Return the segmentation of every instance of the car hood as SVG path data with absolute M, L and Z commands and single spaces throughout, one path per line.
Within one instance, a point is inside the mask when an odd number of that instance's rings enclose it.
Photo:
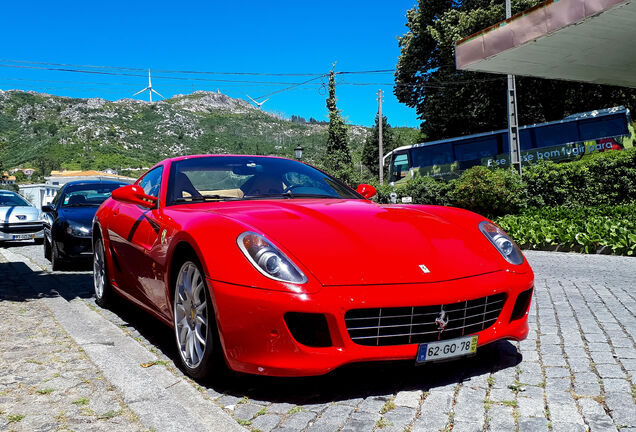
M 32 206 L 0 206 L 0 223 L 18 223 L 32 221 L 38 221 L 40 213 L 38 209 Z
M 502 258 L 479 231 L 476 223 L 469 223 L 470 229 L 457 225 L 436 214 L 434 207 L 411 208 L 396 206 L 381 206 L 365 200 L 270 200 L 239 202 L 208 210 L 237 220 L 263 234 L 283 249 L 291 258 L 313 274 L 324 285 L 388 284 L 432 282 L 455 279 L 499 270 L 503 267 Z
M 58 215 L 58 219 L 70 220 L 89 227 L 92 225 L 92 221 L 99 206 L 78 206 L 76 207 L 63 207 L 59 209 Z

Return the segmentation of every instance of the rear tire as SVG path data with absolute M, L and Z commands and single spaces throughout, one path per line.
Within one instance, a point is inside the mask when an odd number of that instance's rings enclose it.
M 113 305 L 117 296 L 113 291 L 108 274 L 104 245 L 103 241 L 100 237 L 95 243 L 93 249 L 93 278 L 96 303 L 101 307 L 106 308 Z

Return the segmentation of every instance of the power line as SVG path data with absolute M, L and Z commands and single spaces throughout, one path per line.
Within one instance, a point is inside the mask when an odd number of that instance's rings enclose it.
M 155 72 L 175 74 L 199 74 L 222 75 L 237 75 L 260 76 L 321 76 L 325 73 L 276 73 L 254 72 L 245 72 L 205 71 L 185 70 L 153 69 Z M 43 66 L 53 66 L 67 68 L 108 69 L 138 72 L 146 72 L 147 68 L 138 68 L 115 66 L 82 65 L 74 64 L 46 62 L 20 60 L 0 59 L 1 63 L 12 63 Z M 352 71 L 346 71 L 336 72 L 336 74 L 366 74 L 389 73 L 394 73 L 394 69 L 382 69 L 384 70 Z

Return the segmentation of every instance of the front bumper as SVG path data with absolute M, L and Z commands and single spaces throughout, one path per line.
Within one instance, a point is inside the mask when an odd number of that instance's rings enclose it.
M 390 360 L 415 360 L 418 347 L 418 343 L 383 346 L 367 346 L 356 343 L 350 338 L 345 322 L 345 314 L 348 310 L 362 308 L 384 308 L 450 304 L 500 293 L 506 293 L 506 300 L 496 322 L 484 330 L 478 332 L 480 346 L 502 339 L 523 340 L 528 334 L 527 315 L 529 301 L 522 312 L 515 311 L 517 319 L 512 319 L 513 310 L 519 294 L 533 288 L 533 275 L 531 271 L 521 274 L 503 271 L 450 281 L 424 284 L 380 285 L 323 287 L 320 292 L 313 294 L 298 294 L 259 289 L 210 280 L 211 293 L 215 307 L 221 340 L 228 365 L 235 371 L 274 376 L 303 376 L 323 374 L 343 365 L 356 362 Z M 331 342 L 329 347 L 313 347 L 301 344 L 292 335 L 283 317 L 289 312 L 295 312 L 324 315 Z
M 24 222 L 4 223 L 0 224 L 0 241 L 22 240 L 29 239 L 39 239 L 43 238 L 43 223 L 39 221 L 30 221 L 28 222 Z
M 54 239 L 61 259 L 65 260 L 84 259 L 92 258 L 92 237 L 76 237 L 65 233 Z

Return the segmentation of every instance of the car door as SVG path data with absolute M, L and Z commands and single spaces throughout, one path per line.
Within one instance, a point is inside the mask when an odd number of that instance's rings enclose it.
M 120 288 L 147 305 L 150 300 L 146 294 L 145 286 L 148 279 L 154 279 L 154 274 L 147 252 L 158 238 L 159 227 L 151 216 L 152 210 L 133 204 L 118 202 L 113 208 L 113 214 L 108 233 L 111 247 L 113 252 L 115 278 Z M 143 188 L 145 193 L 158 198 L 161 190 L 163 171 L 163 166 L 158 166 L 144 175 L 137 184 Z
M 45 242 L 48 242 L 48 246 L 53 244 L 52 233 L 52 229 L 55 222 L 57 218 L 58 210 L 59 206 L 61 202 L 61 197 L 64 193 L 65 189 L 64 185 L 58 192 L 51 203 L 47 205 L 42 206 L 42 216 Z

